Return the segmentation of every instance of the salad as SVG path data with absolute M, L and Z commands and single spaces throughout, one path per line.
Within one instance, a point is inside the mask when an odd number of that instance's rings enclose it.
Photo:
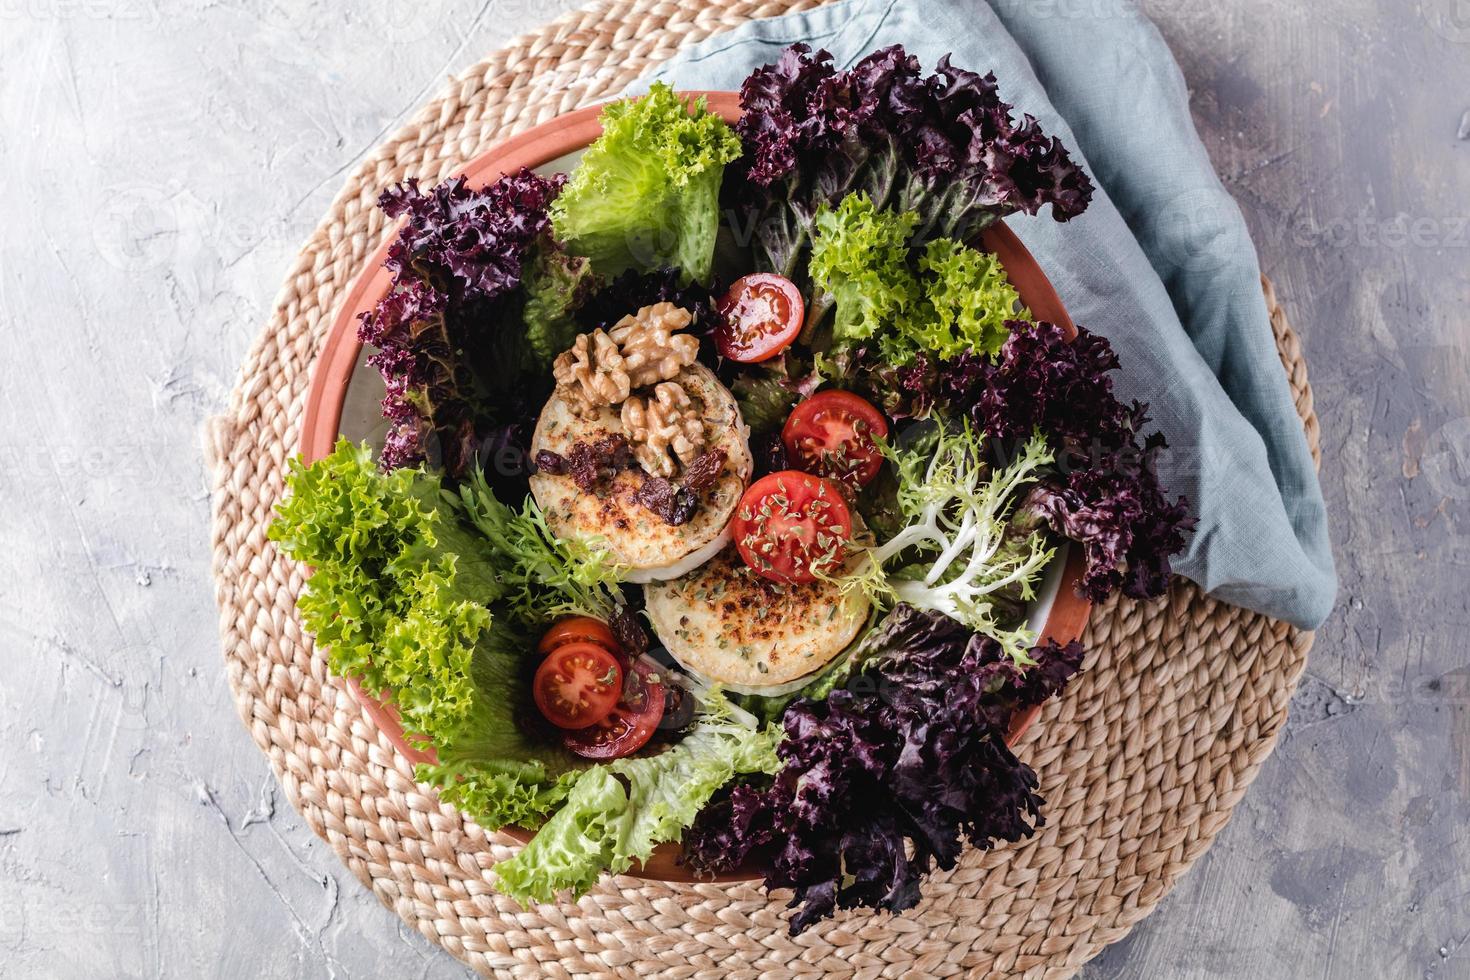
M 393 285 L 359 327 L 386 387 L 382 452 L 346 441 L 316 463 L 294 462 L 269 537 L 312 571 L 298 609 L 335 671 L 395 705 L 408 738 L 433 754 L 416 775 L 487 829 L 534 828 L 530 844 L 493 870 L 503 891 L 526 903 L 575 894 L 677 842 L 690 869 L 703 875 L 749 869 L 794 892 L 793 933 L 843 908 L 909 909 L 931 870 L 953 868 L 964 849 L 1026 838 L 1043 819 L 1036 775 L 1005 744 L 1015 714 L 1061 692 L 1085 659 L 1078 643 L 1037 642 L 1026 608 L 1061 547 L 1081 549 L 1086 597 L 1158 595 L 1193 523 L 1185 501 L 1161 489 L 1152 462 L 1164 446 L 1141 405 L 1120 402 L 1109 379 L 1119 365 L 1105 338 L 1035 319 L 977 235 L 1007 215 L 1078 216 L 1094 189 L 1063 145 L 999 99 L 996 79 L 941 62 L 930 75 L 898 45 L 875 52 L 846 72 L 800 43 L 746 78 L 735 125 L 663 85 L 602 110 L 603 132 L 569 174 L 510 173 L 482 188 L 457 178 L 426 190 L 412 180 L 383 192 L 379 206 L 401 225 L 387 259 Z

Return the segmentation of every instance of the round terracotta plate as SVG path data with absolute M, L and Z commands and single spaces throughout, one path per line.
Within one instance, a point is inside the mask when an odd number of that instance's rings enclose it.
M 384 430 L 377 412 L 383 390 L 375 372 L 363 364 L 365 353 L 357 336 L 358 315 L 371 310 L 389 288 L 390 274 L 382 267 L 389 247 L 387 241 L 370 259 L 346 296 L 316 362 L 303 422 L 301 454 L 308 463 L 329 455 L 339 436 L 379 441 Z M 571 169 L 581 151 L 601 133 L 598 105 L 559 116 L 505 142 L 469 163 L 462 172 L 472 185 L 484 185 L 523 167 L 546 172 Z M 1079 637 L 1090 613 L 1090 603 L 1077 595 L 1075 587 L 1084 569 L 1080 552 L 1074 548 L 1063 551 L 1046 575 L 1030 615 L 1030 625 L 1044 637 L 1064 644 Z M 1059 325 L 1072 337 L 1076 329 L 1051 284 L 1021 241 L 1002 223 L 982 231 L 976 244 L 996 254 L 1031 314 Z M 434 754 L 409 745 L 393 705 L 370 695 L 349 678 L 350 689 L 379 728 L 413 763 L 434 761 Z M 678 860 L 679 846 L 667 843 L 657 849 L 651 860 L 629 873 L 654 880 L 687 881 L 695 880 Z M 705 95 L 710 108 L 732 123 L 741 115 L 736 92 L 689 92 L 690 96 Z M 1015 716 L 1006 740 L 1013 744 L 1035 719 L 1040 709 L 1036 706 Z M 750 880 L 761 876 L 755 868 L 721 876 L 717 881 Z M 505 833 L 527 842 L 535 832 L 507 827 Z

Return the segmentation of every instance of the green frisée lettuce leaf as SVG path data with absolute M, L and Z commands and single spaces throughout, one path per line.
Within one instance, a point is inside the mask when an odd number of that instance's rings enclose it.
M 556 236 L 575 253 L 589 257 L 598 273 L 610 276 L 631 268 L 647 271 L 663 266 L 678 267 L 687 279 L 708 280 L 719 222 L 718 197 L 725 166 L 740 156 L 742 144 L 721 117 L 709 111 L 703 98 L 687 101 L 664 83 L 655 83 L 645 97 L 610 103 L 601 114 L 603 133 L 588 149 L 550 210 Z
M 916 609 L 940 613 L 997 642 L 1016 664 L 1027 665 L 1037 636 L 1023 626 L 1010 626 L 1013 596 L 1029 602 L 1044 570 L 1056 553 L 1039 529 L 1020 539 L 1007 531 L 1010 518 L 1053 457 L 1044 438 L 1034 435 L 1006 465 L 990 465 L 985 437 L 967 423 L 938 427 L 932 440 L 916 440 L 911 448 L 884 448 L 898 470 L 897 508 L 904 520 L 904 527 L 883 543 L 866 550 L 866 560 L 850 565 L 855 571 L 840 581 L 845 588 L 861 588 L 877 606 L 904 603 Z
M 847 195 L 835 208 L 822 206 L 815 217 L 810 268 L 814 294 L 808 322 L 814 329 L 835 306 L 830 338 L 836 351 L 857 351 L 890 367 L 907 365 L 920 357 L 949 359 L 967 353 L 995 355 L 1011 332 L 1006 323 L 1022 314 L 1020 299 L 996 257 L 949 238 L 934 238 L 917 249 L 911 245 L 917 219 L 915 214 L 877 208 L 865 192 Z
M 610 621 L 620 605 L 617 588 L 624 570 L 598 540 L 556 536 L 533 498 L 527 498 L 519 512 L 498 500 L 486 482 L 483 472 L 475 471 L 460 487 L 460 501 L 467 516 L 500 558 L 497 583 L 507 604 L 519 621 L 539 626 L 563 615 L 584 615 Z
M 656 755 L 621 759 L 586 771 L 574 778 L 564 804 L 517 856 L 494 867 L 502 891 L 524 903 L 553 901 L 559 891 L 584 894 L 604 872 L 619 873 L 648 858 L 658 844 L 679 839 L 716 790 L 740 774 L 776 773 L 781 766 L 775 750 L 783 731 L 775 725 L 761 731 L 750 717 L 735 709 L 719 691 L 706 693 L 694 726 L 679 742 Z

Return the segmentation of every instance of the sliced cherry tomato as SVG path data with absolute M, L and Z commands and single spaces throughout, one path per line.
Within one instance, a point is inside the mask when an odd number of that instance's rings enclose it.
M 644 657 L 628 663 L 626 674 L 628 678 L 622 698 L 603 719 L 588 727 L 566 732 L 563 737 L 564 745 L 575 754 L 590 759 L 611 759 L 631 755 L 646 744 L 661 721 L 665 707 L 665 694 L 661 668 Z
M 543 636 L 538 645 L 538 651 L 544 656 L 559 647 L 572 642 L 592 643 L 614 654 L 619 653 L 621 649 L 610 627 L 600 620 L 589 617 L 580 616 L 563 619 L 554 624 Z
M 565 729 L 580 729 L 595 724 L 608 716 L 621 695 L 624 673 L 612 653 L 592 643 L 572 642 L 555 648 L 538 669 L 533 680 L 533 697 L 542 714 L 555 726 Z
M 832 571 L 845 560 L 853 526 L 851 515 L 840 488 L 830 480 L 794 470 L 785 470 L 762 477 L 748 488 L 737 507 L 732 533 L 742 560 L 761 577 L 780 582 L 812 581 L 817 577 L 813 569 Z
M 770 359 L 791 344 L 801 330 L 805 313 L 801 291 L 789 279 L 772 273 L 756 273 L 738 279 L 717 305 L 725 321 L 715 329 L 715 340 L 721 355 L 736 362 L 753 363 Z
M 843 390 L 827 390 L 819 393 L 801 402 L 793 409 L 782 430 L 782 437 L 791 465 L 815 474 L 839 480 L 851 486 L 865 486 L 877 476 L 884 459 L 874 440 L 888 435 L 888 425 L 881 412 L 862 397 Z

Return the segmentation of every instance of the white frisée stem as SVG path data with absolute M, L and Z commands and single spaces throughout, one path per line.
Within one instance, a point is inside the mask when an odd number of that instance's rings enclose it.
M 952 562 L 967 549 L 971 549 L 977 537 L 976 519 L 973 510 L 966 509 L 959 528 L 955 531 L 949 544 L 935 560 L 925 579 L 925 583 L 931 586 L 942 579 Z M 967 572 L 974 573 L 978 552 L 972 551 Z

